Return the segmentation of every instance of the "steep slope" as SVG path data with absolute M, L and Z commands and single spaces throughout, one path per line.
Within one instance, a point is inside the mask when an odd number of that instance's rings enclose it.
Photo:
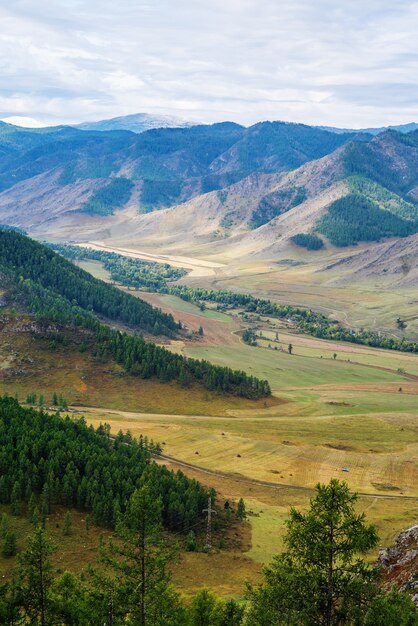
M 146 379 L 154 378 L 164 383 L 176 381 L 182 386 L 197 384 L 211 391 L 254 399 L 262 398 L 272 394 L 268 382 L 248 375 L 241 371 L 234 371 L 227 367 L 212 366 L 209 362 L 186 358 L 146 340 L 139 332 L 143 330 L 158 335 L 174 336 L 180 329 L 180 324 L 170 315 L 131 295 L 95 278 L 43 245 L 15 231 L 0 229 L 0 289 L 5 291 L 5 300 L 28 313 L 36 319 L 29 321 L 29 333 L 33 324 L 47 335 L 52 327 L 51 341 L 60 343 L 65 340 L 60 333 L 62 329 L 75 329 L 85 336 L 84 344 L 88 344 L 95 355 L 105 360 L 111 359 L 120 365 L 128 374 Z M 129 327 L 131 332 L 122 332 L 105 324 L 99 317 L 114 323 Z
M 39 211 L 38 227 L 45 219 L 45 207 L 54 207 L 54 213 L 65 214 L 66 210 L 72 211 L 91 212 L 90 195 L 109 186 L 115 177 L 130 180 L 133 184 L 131 197 L 124 196 L 106 205 L 101 203 L 100 214 L 110 214 L 126 206 L 134 206 L 139 213 L 176 205 L 207 192 L 224 188 L 252 173 L 265 173 L 289 170 L 312 159 L 327 154 L 353 137 L 352 135 L 339 135 L 301 125 L 277 123 L 262 123 L 248 129 L 233 123 L 226 123 L 179 128 L 160 128 L 137 134 L 123 130 L 98 132 L 66 127 L 39 129 L 25 129 L 2 123 L 0 127 L 0 214 L 9 217 L 11 206 L 16 205 L 16 223 L 22 224 L 30 205 L 30 219 L 33 224 Z

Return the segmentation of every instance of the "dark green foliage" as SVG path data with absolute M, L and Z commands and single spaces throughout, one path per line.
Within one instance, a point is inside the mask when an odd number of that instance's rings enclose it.
M 182 189 L 182 185 L 180 181 L 167 181 L 145 180 L 141 189 L 140 204 L 141 212 L 147 212 L 152 210 L 166 207 L 174 204 L 179 201 Z
M 100 323 L 94 313 L 104 314 L 107 318 L 121 320 L 157 335 L 163 333 L 170 336 L 179 328 L 173 317 L 126 293 L 93 277 L 48 248 L 19 234 L 0 231 L 0 264 L 9 274 L 11 283 L 15 285 L 9 293 L 48 323 L 52 320 L 62 323 L 87 328 L 95 332 L 95 353 L 102 358 L 113 358 L 131 374 L 146 378 L 157 377 L 164 382 L 186 378 L 190 382 L 199 382 L 212 391 L 234 394 L 250 398 L 257 398 L 270 395 L 271 391 L 267 381 L 263 381 L 226 367 L 213 366 L 209 362 L 189 359 L 148 342 L 140 335 L 130 335 L 112 330 Z
M 394 590 L 387 594 L 382 593 L 377 596 L 370 607 L 365 618 L 364 626 L 418 626 L 418 611 L 411 598 L 406 594 Z
M 368 178 L 401 196 L 405 196 L 409 190 L 417 185 L 418 181 L 417 169 L 418 161 L 418 133 L 414 132 L 404 135 L 395 131 L 389 131 L 371 142 L 349 142 L 343 152 L 343 163 L 347 176 L 358 175 Z
M 5 535 L 2 542 L 2 556 L 5 558 L 10 558 L 16 555 L 17 551 L 17 546 L 16 537 L 15 533 L 8 531 Z
M 308 250 L 317 250 L 321 249 L 324 245 L 323 240 L 314 233 L 300 233 L 295 235 L 290 238 L 292 242 L 299 246 L 304 247 Z
M 102 215 L 111 215 L 116 208 L 121 208 L 129 201 L 134 184 L 129 180 L 123 177 L 119 177 L 111 180 L 109 184 L 92 194 L 92 195 L 81 208 L 82 211 L 86 213 Z
M 87 326 L 89 320 L 93 321 L 96 315 L 104 316 L 111 320 L 123 322 L 148 332 L 171 335 L 177 330 L 178 326 L 171 315 L 167 315 L 147 303 L 95 278 L 80 268 L 75 266 L 50 249 L 29 238 L 14 232 L 0 231 L 0 267 L 11 274 L 12 280 L 18 283 L 17 291 L 31 311 L 50 319 L 72 324 L 77 322 L 78 318 L 83 318 Z
M 354 245 L 361 241 L 378 241 L 384 237 L 405 237 L 418 231 L 418 223 L 406 220 L 388 211 L 382 209 L 374 202 L 365 197 L 358 194 L 352 193 L 334 202 L 330 205 L 326 214 L 317 221 L 316 229 L 323 234 L 336 246 L 345 246 Z
M 114 527 L 118 513 L 124 511 L 131 495 L 140 484 L 149 484 L 154 496 L 162 501 L 163 519 L 167 528 L 186 532 L 198 522 L 200 513 L 207 502 L 208 492 L 197 482 L 189 479 L 179 472 L 175 474 L 151 462 L 151 453 L 142 441 L 127 445 L 117 437 L 115 441 L 109 439 L 109 429 L 100 427 L 95 431 L 87 426 L 83 418 L 76 420 L 50 415 L 39 410 L 22 408 L 13 398 L 0 398 L 0 488 L 1 502 L 6 504 L 18 497 L 18 492 L 41 494 L 42 515 L 46 517 L 53 505 L 58 504 L 91 512 L 95 523 L 103 526 Z
M 246 517 L 246 509 L 245 504 L 243 498 L 240 498 L 239 502 L 238 500 L 237 511 L 237 518 L 241 520 L 244 520 Z
M 187 536 L 186 546 L 186 550 L 190 552 L 196 552 L 197 548 L 196 533 L 192 530 L 191 529 Z
M 167 264 L 154 263 L 124 256 L 111 252 L 96 250 L 89 248 L 83 248 L 76 246 L 58 244 L 50 246 L 56 251 L 72 261 L 77 260 L 83 260 L 87 259 L 102 262 L 105 268 L 111 275 L 112 280 L 121 283 L 126 286 L 140 288 L 143 290 L 160 291 L 165 289 L 167 282 L 176 281 L 186 275 L 187 271 L 180 268 L 175 268 Z
M 71 515 L 69 511 L 67 511 L 64 517 L 63 528 L 63 536 L 67 536 L 71 535 L 72 531 L 72 522 Z
M 275 191 L 263 197 L 257 208 L 253 213 L 251 220 L 250 226 L 255 229 L 276 217 L 286 212 L 305 201 L 307 195 L 304 187 L 293 187 L 288 189 Z
M 257 345 L 257 341 L 255 332 L 251 329 L 245 329 L 242 336 L 243 341 L 247 344 L 252 346 L 256 346 Z
M 275 558 L 272 565 L 265 568 L 263 582 L 258 588 L 250 590 L 251 608 L 248 626 L 311 625 L 336 626 L 340 624 L 360 624 L 364 615 L 378 591 L 378 572 L 359 557 L 377 546 L 378 538 L 375 527 L 367 524 L 364 514 L 356 514 L 355 507 L 357 496 L 349 492 L 347 484 L 334 479 L 327 485 L 317 485 L 317 495 L 311 500 L 310 509 L 305 513 L 292 509 L 285 538 L 286 552 Z
M 405 199 L 373 181 L 362 176 L 350 176 L 346 181 L 352 193 L 356 193 L 366 197 L 378 204 L 380 208 L 384 209 L 404 219 L 415 221 L 418 219 L 418 206 L 412 202 L 412 199 Z
M 114 602 L 116 615 L 126 621 L 139 626 L 159 626 L 172 623 L 174 615 L 182 610 L 177 593 L 170 586 L 170 575 L 168 566 L 174 555 L 163 540 L 161 531 L 162 521 L 162 504 L 147 487 L 142 487 L 133 493 L 125 513 L 118 521 L 117 530 L 121 542 L 111 542 L 109 546 L 102 549 L 102 560 L 111 569 L 111 576 L 104 584 L 109 587 L 114 586 Z

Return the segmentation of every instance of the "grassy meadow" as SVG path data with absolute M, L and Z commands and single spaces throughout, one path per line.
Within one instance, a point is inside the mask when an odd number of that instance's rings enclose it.
M 346 480 L 351 488 L 360 493 L 359 506 L 378 527 L 382 545 L 390 545 L 400 530 L 418 522 L 418 356 L 314 338 L 295 333 L 291 325 L 276 320 L 254 316 L 244 321 L 240 311 L 221 313 L 209 307 L 204 311 L 176 296 L 131 292 L 179 318 L 189 332 L 166 347 L 193 357 L 236 368 L 270 381 L 274 397 L 256 402 L 238 398 L 226 398 L 195 387 L 184 388 L 126 376 L 117 365 L 98 362 L 89 352 L 80 353 L 75 344 L 52 350 L 41 340 L 26 333 L 2 335 L 0 349 L 1 368 L 19 367 L 29 353 L 34 362 L 24 364 L 25 376 L 0 377 L 0 393 L 17 394 L 22 401 L 30 391 L 51 398 L 54 391 L 63 393 L 75 415 L 84 415 L 91 424 L 109 423 L 113 432 L 129 429 L 134 435 L 145 434 L 161 443 L 165 454 L 176 460 L 163 462 L 217 488 L 221 503 L 227 498 L 233 503 L 243 496 L 249 513 L 247 522 L 227 542 L 227 549 L 210 554 L 185 554 L 174 570 L 174 581 L 185 594 L 193 592 L 205 583 L 224 596 L 241 595 L 244 579 L 257 580 L 261 565 L 283 548 L 284 523 L 292 506 L 306 508 L 316 483 L 335 477 Z M 86 546 L 86 563 L 90 558 L 93 542 L 83 535 L 82 523 L 75 512 L 75 538 Z M 78 572 L 85 557 L 68 549 L 63 559 Z M 257 334 L 257 347 L 248 346 L 242 340 L 242 330 L 249 325 Z M 99 263 L 83 263 L 84 268 L 105 279 Z M 269 289 L 268 276 L 259 279 L 258 290 Z M 202 338 L 195 334 L 201 325 L 205 331 Z M 344 301 L 334 301 L 334 307 L 344 308 Z M 365 302 L 360 302 L 359 316 L 363 314 Z M 288 298 L 297 303 L 293 291 Z M 287 353 L 290 342 L 294 353 Z

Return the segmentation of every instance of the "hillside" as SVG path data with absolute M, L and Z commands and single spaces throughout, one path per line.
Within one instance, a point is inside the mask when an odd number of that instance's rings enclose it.
M 268 172 L 285 171 L 327 154 L 354 137 L 350 134 L 339 135 L 302 125 L 278 123 L 261 123 L 249 128 L 228 122 L 206 126 L 195 126 L 183 128 L 160 128 L 137 134 L 125 130 L 95 131 L 64 127 L 40 129 L 24 129 L 0 123 L 0 221 L 52 233 L 56 222 L 67 221 L 75 211 L 78 219 L 82 219 L 86 230 L 100 231 L 101 222 L 87 216 L 91 211 L 90 197 L 99 190 L 107 188 L 114 178 L 131 180 L 130 193 L 112 194 L 111 202 L 102 202 L 101 214 L 111 214 L 124 207 L 132 207 L 134 214 L 174 205 L 206 192 L 223 188 L 255 172 Z
M 417 134 L 403 135 L 391 131 L 377 137 L 370 142 L 353 141 L 324 157 L 309 162 L 290 172 L 254 173 L 222 190 L 205 194 L 169 209 L 146 215 L 134 216 L 127 212 L 107 222 L 108 234 L 100 233 L 96 240 L 105 241 L 111 238 L 112 244 L 140 249 L 155 246 L 166 252 L 181 254 L 187 246 L 189 253 L 208 256 L 225 255 L 230 259 L 241 259 L 256 255 L 272 259 L 291 254 L 296 246 L 289 240 L 297 234 L 315 232 L 323 237 L 326 251 L 336 254 L 335 248 L 351 246 L 368 241 L 374 243 L 389 238 L 405 239 L 406 249 L 418 230 L 418 209 L 416 200 L 418 151 Z M 68 223 L 59 231 L 62 238 L 70 231 Z M 328 257 L 324 267 L 331 265 Z
M 85 343 L 94 348 L 95 354 L 104 359 L 111 358 L 132 376 L 138 376 L 145 379 L 154 378 L 166 383 L 174 381 L 185 387 L 197 383 L 212 391 L 256 399 L 270 395 L 271 391 L 267 381 L 248 376 L 244 372 L 224 367 L 212 366 L 209 362 L 187 359 L 145 340 L 138 331 L 146 330 L 155 334 L 175 335 L 180 327 L 171 314 L 166 314 L 143 301 L 95 278 L 46 247 L 13 230 L 0 230 L 0 286 L 6 291 L 5 298 L 10 303 L 19 305 L 36 316 L 36 326 L 48 334 L 48 327 L 52 327 L 51 341 L 62 342 L 61 327 L 72 327 L 88 330 Z M 130 332 L 121 332 L 104 324 L 98 315 L 116 324 L 130 327 Z

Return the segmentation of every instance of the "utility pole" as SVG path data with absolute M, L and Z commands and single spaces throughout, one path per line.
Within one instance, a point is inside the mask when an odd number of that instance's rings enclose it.
M 217 514 L 216 510 L 212 509 L 212 500 L 211 496 L 209 496 L 208 503 L 208 508 L 203 510 L 204 513 L 207 513 L 207 523 L 206 544 L 206 548 L 211 551 L 212 545 L 212 514 Z

